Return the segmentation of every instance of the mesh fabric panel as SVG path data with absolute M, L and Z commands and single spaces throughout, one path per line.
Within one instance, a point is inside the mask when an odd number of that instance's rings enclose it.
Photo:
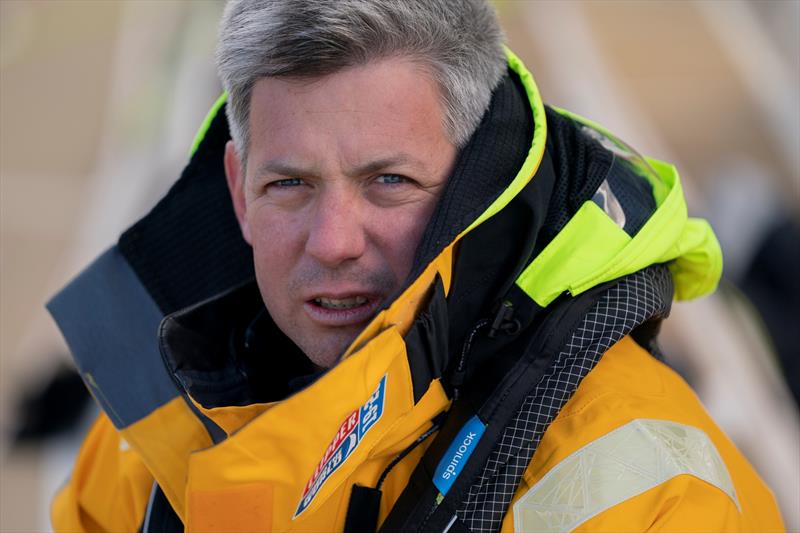
M 557 175 L 556 183 L 551 196 L 548 212 L 540 238 L 539 246 L 543 247 L 558 234 L 586 200 L 590 199 L 608 174 L 614 156 L 598 142 L 582 132 L 581 128 L 570 119 L 549 108 L 545 107 L 548 126 L 548 134 L 547 149 L 552 156 Z
M 523 402 L 521 407 L 503 433 L 478 479 L 470 488 L 456 515 L 474 532 L 498 531 L 518 485 L 545 431 L 567 401 L 571 398 L 581 381 L 598 362 L 605 351 L 641 323 L 653 317 L 665 315 L 668 311 L 673 291 L 672 279 L 666 267 L 661 265 L 651 267 L 623 278 L 605 294 L 581 322 L 554 361 L 553 365 Z

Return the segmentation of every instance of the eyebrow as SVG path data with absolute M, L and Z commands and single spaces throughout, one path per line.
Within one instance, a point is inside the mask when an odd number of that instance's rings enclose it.
M 419 168 L 421 165 L 417 160 L 405 153 L 401 153 L 377 159 L 356 166 L 346 170 L 345 174 L 350 177 L 357 177 L 376 172 L 392 166 L 409 165 Z M 257 168 L 256 178 L 260 178 L 269 173 L 284 176 L 296 178 L 307 177 L 319 177 L 320 173 L 318 169 L 314 167 L 303 167 L 281 159 L 275 159 L 266 162 Z

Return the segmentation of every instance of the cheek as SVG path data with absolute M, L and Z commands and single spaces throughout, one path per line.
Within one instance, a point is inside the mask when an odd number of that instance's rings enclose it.
M 302 222 L 303 218 L 296 213 L 287 213 L 269 204 L 256 201 L 248 207 L 247 218 L 253 239 L 254 245 L 267 250 L 271 249 L 289 252 L 300 243 L 302 232 Z
M 262 289 L 274 293 L 282 286 L 286 285 L 287 279 L 297 258 L 298 250 L 302 250 L 301 232 L 297 223 L 292 216 L 279 216 L 270 209 L 257 207 L 248 211 L 248 221 L 251 235 L 256 274 Z
M 380 238 L 385 255 L 390 267 L 399 281 L 405 279 L 411 269 L 417 247 L 428 224 L 434 206 L 420 205 L 412 209 L 408 209 L 401 212 L 381 213 L 379 221 L 380 227 Z

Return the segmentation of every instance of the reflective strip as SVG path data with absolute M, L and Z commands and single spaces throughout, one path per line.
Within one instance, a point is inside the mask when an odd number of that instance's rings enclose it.
M 526 493 L 513 507 L 515 532 L 543 532 L 570 531 L 604 511 L 680 475 L 691 475 L 703 480 L 725 492 L 741 510 L 729 473 L 717 450 L 707 435 L 697 428 L 668 421 L 638 419 L 625 425 L 583 447 L 560 462 Z
M 609 183 L 607 177 L 601 184 L 595 193 L 592 199 L 619 228 L 625 228 L 627 220 L 624 210 Z

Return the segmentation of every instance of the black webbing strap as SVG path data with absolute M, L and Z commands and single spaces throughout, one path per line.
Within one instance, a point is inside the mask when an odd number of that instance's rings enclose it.
M 376 530 L 382 492 L 378 489 L 354 484 L 352 490 L 344 527 L 344 533 L 372 533 Z

